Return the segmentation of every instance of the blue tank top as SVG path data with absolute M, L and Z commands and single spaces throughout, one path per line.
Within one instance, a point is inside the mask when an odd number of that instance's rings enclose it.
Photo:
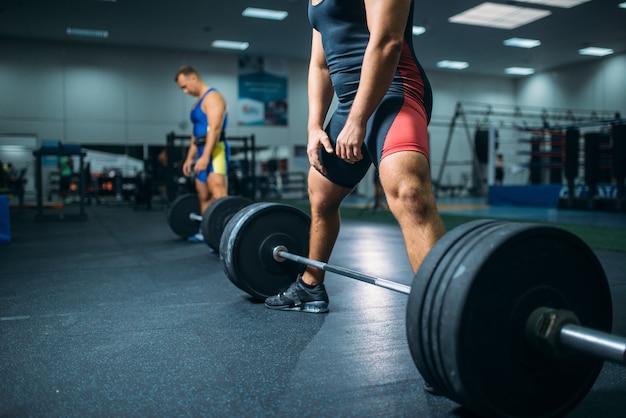
M 329 71 L 332 84 L 340 103 L 348 104 L 353 101 L 359 84 L 364 55 L 369 39 L 369 31 L 367 25 L 364 0 L 323 0 L 314 6 L 309 1 L 308 14 L 310 23 L 321 35 L 324 52 Z M 419 100 L 424 102 L 428 114 L 432 105 L 432 92 L 426 74 L 415 56 L 412 41 L 412 22 L 414 6 L 412 1 L 404 32 L 404 46 L 401 58 L 388 93 L 409 94 L 419 96 Z
M 193 124 L 193 135 L 196 140 L 196 145 L 203 145 L 205 141 L 207 133 L 209 127 L 207 115 L 203 111 L 201 107 L 203 101 L 208 94 L 217 89 L 213 88 L 209 88 L 200 98 L 192 109 L 191 111 L 190 118 Z M 225 138 L 225 130 L 227 126 L 228 116 L 227 112 L 225 112 L 221 133 L 219 141 L 223 141 Z

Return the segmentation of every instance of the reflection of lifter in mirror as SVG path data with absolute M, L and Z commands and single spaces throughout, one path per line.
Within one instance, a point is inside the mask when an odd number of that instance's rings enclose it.
M 59 171 L 60 178 L 59 181 L 59 196 L 63 203 L 69 203 L 72 201 L 69 197 L 70 192 L 71 180 L 73 173 L 73 161 L 71 157 L 64 155 L 59 157 L 57 164 Z
M 227 170 L 230 154 L 230 150 L 225 137 L 225 130 L 228 118 L 226 100 L 215 88 L 207 86 L 195 69 L 189 66 L 184 66 L 178 70 L 175 80 L 184 93 L 199 98 L 192 109 L 190 118 L 193 124 L 193 133 L 191 137 L 189 149 L 183 167 L 183 172 L 186 177 L 195 174 L 195 185 L 200 205 L 201 215 L 205 212 L 212 201 L 227 196 Z M 205 242 L 201 230 L 195 235 L 188 239 L 194 242 Z
M 496 158 L 495 167 L 495 184 L 497 185 L 501 185 L 503 184 L 504 174 L 504 167 L 505 169 L 503 154 L 499 153 L 498 153 Z

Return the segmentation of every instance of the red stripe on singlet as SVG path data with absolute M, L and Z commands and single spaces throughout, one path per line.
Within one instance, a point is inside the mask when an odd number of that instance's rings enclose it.
M 387 133 L 383 150 L 382 156 L 401 151 L 417 151 L 429 158 L 428 142 L 427 117 L 423 103 L 424 91 L 424 85 L 420 71 L 414 60 L 410 49 L 405 41 L 398 67 L 403 82 L 404 96 L 404 102 Z

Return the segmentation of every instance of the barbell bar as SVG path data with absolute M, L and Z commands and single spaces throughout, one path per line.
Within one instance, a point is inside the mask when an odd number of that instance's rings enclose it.
M 409 296 L 411 290 L 410 286 L 373 276 L 343 267 L 329 264 L 302 256 L 289 253 L 287 248 L 282 245 L 277 245 L 272 251 L 274 259 L 278 262 L 282 262 L 286 260 L 290 260 L 298 263 L 308 265 L 326 271 L 331 272 L 354 279 L 380 287 L 395 291 Z
M 611 334 L 612 322 L 611 296 L 606 276 L 596 256 L 586 244 L 573 234 L 555 227 L 499 221 L 472 221 L 453 229 L 438 241 L 425 258 L 410 287 L 348 269 L 309 259 L 299 255 L 308 253 L 310 217 L 298 209 L 286 205 L 265 202 L 252 204 L 235 214 L 225 227 L 220 244 L 220 256 L 226 275 L 238 287 L 259 300 L 286 289 L 307 265 L 409 295 L 406 311 L 406 324 L 408 345 L 415 364 L 422 375 L 438 392 L 485 417 L 524 416 L 531 417 L 562 416 L 575 407 L 591 389 L 606 360 L 624 364 L 626 339 Z
M 559 333 L 559 339 L 562 345 L 593 356 L 617 363 L 626 364 L 626 338 L 617 336 L 577 325 L 569 324 L 562 327 Z
M 170 206 L 168 212 L 168 222 L 173 232 L 184 239 L 194 235 L 201 229 L 206 244 L 215 251 L 219 251 L 219 245 L 222 233 L 226 225 L 232 216 L 244 207 L 252 203 L 252 200 L 241 196 L 228 196 L 214 200 L 205 211 L 203 215 L 199 215 L 200 207 L 197 195 L 190 193 L 179 196 Z
M 548 308 L 538 308 L 541 318 L 536 318 L 531 315 L 528 320 L 528 329 L 534 331 L 535 335 L 528 338 L 534 338 L 548 340 L 552 335 L 559 339 L 556 345 L 560 344 L 572 349 L 613 362 L 626 364 L 626 338 L 621 337 L 577 325 L 577 318 L 569 316 L 569 312 L 561 312 L 560 315 L 568 315 L 569 320 L 576 322 L 572 324 L 563 324 L 559 327 L 555 326 L 557 317 L 559 313 Z M 277 245 L 272 250 L 273 258 L 278 262 L 289 260 L 340 275 L 383 288 L 407 295 L 411 294 L 411 287 L 403 284 L 381 278 L 343 267 L 315 260 L 299 255 L 289 253 L 287 248 L 282 245 Z M 551 321 L 553 326 L 541 325 Z M 551 314 L 552 318 L 543 318 Z M 556 348 L 551 352 L 556 353 Z

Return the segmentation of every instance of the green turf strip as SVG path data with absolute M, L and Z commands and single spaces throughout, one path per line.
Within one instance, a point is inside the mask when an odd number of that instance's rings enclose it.
M 626 228 L 582 225 L 522 220 L 513 220 L 507 219 L 507 221 L 516 222 L 528 222 L 538 224 L 545 224 L 561 228 L 571 232 L 578 236 L 590 246 L 593 250 L 609 250 L 613 251 L 626 252 Z M 367 222 L 387 223 L 398 224 L 390 211 L 365 209 L 361 208 L 346 207 L 342 207 L 341 214 L 343 219 L 352 219 Z M 448 231 L 462 224 L 480 218 L 468 216 L 454 215 L 443 213 L 442 212 L 441 216 Z M 298 207 L 308 213 L 310 212 L 310 208 L 308 204 L 304 203 L 296 203 L 290 202 L 289 204 Z

